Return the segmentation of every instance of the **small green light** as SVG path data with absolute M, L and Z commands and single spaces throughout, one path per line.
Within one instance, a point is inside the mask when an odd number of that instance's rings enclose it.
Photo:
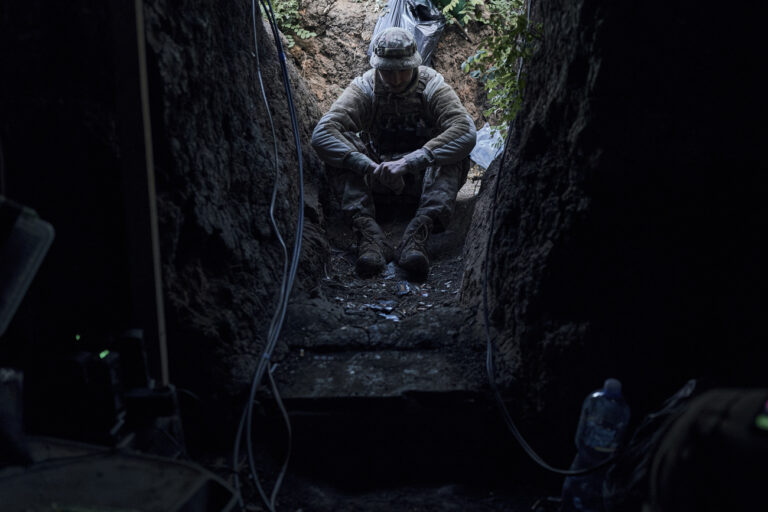
M 100 360 L 101 359 L 103 359 L 109 355 L 110 351 L 108 350 L 104 350 L 99 353 Z
M 80 341 L 81 337 L 80 334 L 76 334 L 75 336 L 75 340 L 78 341 Z
M 755 419 L 755 424 L 757 428 L 768 431 L 768 415 L 764 414 L 759 414 Z

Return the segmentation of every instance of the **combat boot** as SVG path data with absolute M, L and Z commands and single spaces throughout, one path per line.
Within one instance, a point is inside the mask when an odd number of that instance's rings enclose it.
M 357 234 L 358 248 L 358 258 L 356 262 L 356 269 L 359 275 L 366 277 L 377 274 L 384 269 L 388 261 L 393 260 L 393 248 L 387 241 L 386 237 L 379 225 L 371 216 L 359 215 L 353 219 L 353 231 Z
M 430 217 L 421 215 L 416 217 L 410 222 L 405 231 L 397 250 L 398 265 L 409 273 L 413 278 L 422 280 L 426 279 L 429 269 L 429 260 L 426 245 L 434 223 Z

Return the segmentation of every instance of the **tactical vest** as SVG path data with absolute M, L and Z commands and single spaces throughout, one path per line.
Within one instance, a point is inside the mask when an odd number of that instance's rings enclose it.
M 373 104 L 371 120 L 368 130 L 369 144 L 374 153 L 381 156 L 407 153 L 421 147 L 437 134 L 434 128 L 434 121 L 430 116 L 426 98 L 424 92 L 430 80 L 436 77 L 437 73 L 429 68 L 421 67 L 418 72 L 418 82 L 409 93 L 401 95 L 387 92 L 383 87 L 376 87 L 372 84 L 376 79 L 374 69 L 367 81 L 369 86 L 366 91 L 371 98 Z

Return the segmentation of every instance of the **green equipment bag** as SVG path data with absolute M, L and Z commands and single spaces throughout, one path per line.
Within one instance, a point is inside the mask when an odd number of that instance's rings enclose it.
M 650 470 L 649 509 L 659 511 L 734 512 L 768 510 L 768 501 L 765 494 L 768 481 L 768 389 L 713 389 L 693 399 L 684 412 L 670 427 L 657 449 Z
M 768 478 L 768 389 L 713 389 L 695 394 L 696 382 L 692 381 L 667 401 L 661 411 L 647 416 L 618 460 L 609 470 L 604 486 L 604 500 L 607 512 L 731 512 L 768 510 L 768 501 L 765 497 L 765 488 Z
M 661 409 L 645 416 L 634 432 L 624 450 L 620 451 L 617 459 L 608 469 L 603 487 L 604 506 L 608 512 L 640 512 L 648 496 L 648 481 L 653 457 L 670 424 L 684 412 L 686 406 L 698 390 L 696 380 L 689 380 L 681 389 L 665 401 Z

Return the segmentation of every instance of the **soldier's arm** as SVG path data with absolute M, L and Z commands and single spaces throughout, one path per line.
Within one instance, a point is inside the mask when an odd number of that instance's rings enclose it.
M 371 98 L 362 90 L 366 85 L 363 77 L 358 77 L 351 83 L 323 117 L 319 121 L 313 132 L 311 144 L 320 157 L 326 164 L 362 173 L 370 172 L 377 165 L 368 156 L 358 151 L 355 146 L 344 134 L 348 132 L 355 133 L 367 128 L 367 122 L 371 114 Z
M 417 171 L 431 165 L 442 165 L 455 163 L 467 157 L 474 147 L 476 140 L 476 132 L 474 123 L 453 89 L 443 81 L 442 76 L 438 74 L 427 86 L 424 93 L 426 97 L 431 115 L 440 133 L 425 144 L 422 148 L 405 156 L 409 169 Z

